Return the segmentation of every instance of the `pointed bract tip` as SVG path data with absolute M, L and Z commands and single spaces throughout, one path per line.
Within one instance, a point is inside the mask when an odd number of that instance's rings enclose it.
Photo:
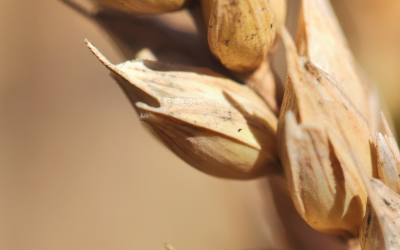
M 382 110 L 381 112 L 380 110 L 380 114 L 382 126 L 384 133 L 389 136 L 394 137 L 393 133 L 392 132 L 385 116 Z
M 102 53 L 87 39 L 84 40 L 85 44 L 94 55 L 102 62 L 105 66 L 113 71 L 118 71 L 118 70 Z
M 127 78 L 126 74 L 108 60 L 88 39 L 86 39 L 84 40 L 85 44 L 89 49 L 97 58 L 100 62 L 110 70 L 118 75 L 123 76 L 121 77 Z

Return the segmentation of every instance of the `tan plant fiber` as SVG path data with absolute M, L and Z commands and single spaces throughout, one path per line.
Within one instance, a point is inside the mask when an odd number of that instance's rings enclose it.
M 132 13 L 151 14 L 158 14 L 170 12 L 175 11 L 182 9 L 187 1 L 185 0 L 93 0 L 106 6 L 117 9 L 123 11 Z

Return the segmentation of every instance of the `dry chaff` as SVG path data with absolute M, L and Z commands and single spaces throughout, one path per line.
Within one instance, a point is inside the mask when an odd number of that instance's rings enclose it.
M 384 134 L 377 132 L 375 142 L 376 147 L 377 163 L 377 170 L 379 175 L 379 179 L 390 188 L 397 193 L 400 194 L 400 181 L 399 177 L 400 167 L 400 154 L 398 146 L 393 134 L 382 111 L 380 114 L 381 122 L 381 129 Z
M 285 173 L 291 195 L 297 210 L 310 226 L 317 230 L 328 233 L 357 236 L 365 210 L 367 195 L 354 163 L 351 156 L 347 150 L 345 144 L 326 126 L 320 123 L 315 123 L 309 122 L 298 125 L 292 112 L 290 111 L 286 113 L 285 136 L 285 153 L 288 157 Z
M 384 184 L 379 180 L 372 178 L 369 183 L 366 183 L 369 197 L 368 200 L 367 210 L 360 232 L 360 241 L 363 250 L 396 250 L 400 249 L 400 196 Z
M 215 176 L 229 178 L 246 179 L 256 177 L 266 173 L 278 171 L 276 141 L 277 118 L 263 100 L 254 92 L 250 88 L 218 75 L 207 69 L 180 66 L 158 62 L 137 60 L 127 62 L 115 66 L 106 60 L 94 46 L 88 43 L 89 47 L 104 65 L 108 67 L 133 104 L 142 122 L 149 131 L 168 148 L 185 161 L 196 168 Z
M 370 116 L 368 106 L 368 101 L 366 87 L 357 74 L 358 68 L 346 41 L 336 17 L 328 0 L 303 0 L 302 4 L 296 41 L 298 52 L 300 56 L 306 56 L 313 64 L 333 77 L 336 81 L 339 88 L 344 91 L 356 108 L 368 119 Z
M 278 125 L 278 136 L 280 143 L 279 149 L 283 165 L 287 164 L 287 157 L 285 154 L 285 138 L 284 131 L 286 111 L 292 110 L 300 124 L 307 122 L 318 122 L 329 127 L 341 138 L 347 138 L 354 149 L 362 164 L 369 176 L 373 176 L 373 167 L 371 155 L 371 150 L 373 150 L 373 140 L 366 120 L 337 84 L 332 77 L 328 75 L 310 62 L 308 59 L 298 56 L 293 42 L 290 36 L 283 26 L 281 34 L 285 45 L 288 68 L 288 77 Z
M 387 135 L 383 135 L 377 131 L 376 136 L 377 162 L 377 167 L 380 180 L 384 183 L 390 188 L 394 191 L 399 194 L 400 192 L 400 187 L 399 176 L 397 166 L 400 163 L 396 159 L 391 149 L 390 144 L 390 140 Z

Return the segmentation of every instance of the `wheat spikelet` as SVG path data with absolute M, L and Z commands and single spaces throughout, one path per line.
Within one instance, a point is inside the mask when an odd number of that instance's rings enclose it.
M 279 175 L 281 188 L 286 189 L 299 215 L 314 229 L 331 235 L 342 242 L 340 249 L 398 249 L 400 240 L 399 216 L 400 192 L 399 174 L 400 168 L 400 155 L 398 146 L 381 109 L 382 105 L 376 94 L 375 88 L 359 68 L 354 59 L 328 0 L 302 0 L 296 44 L 285 28 L 287 2 L 283 0 L 204 0 L 200 2 L 170 1 L 124 1 L 98 0 L 97 12 L 85 12 L 115 37 L 128 56 L 137 58 L 118 65 L 111 64 L 89 41 L 87 46 L 108 69 L 129 98 L 144 126 L 163 144 L 188 164 L 208 174 L 218 177 L 237 179 L 249 179 L 267 175 Z M 106 5 L 126 12 L 143 13 L 164 13 L 187 7 L 198 25 L 198 32 L 179 23 L 163 23 L 161 16 L 150 19 L 124 14 L 101 6 Z M 282 39 L 286 54 L 287 78 L 284 91 L 280 91 L 279 78 L 274 72 L 271 59 L 275 53 L 274 43 L 280 43 L 279 35 Z M 143 43 L 137 42 L 128 34 L 115 32 L 116 25 L 125 25 L 139 31 L 145 23 L 151 31 Z M 167 37 L 169 44 L 163 44 L 163 37 Z M 111 16 L 117 19 L 104 18 Z

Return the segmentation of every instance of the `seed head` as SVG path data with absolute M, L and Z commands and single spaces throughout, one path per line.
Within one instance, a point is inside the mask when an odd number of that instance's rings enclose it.
M 367 195 L 352 159 L 346 148 L 345 144 L 341 140 L 335 133 L 326 126 L 320 123 L 314 123 L 310 122 L 297 125 L 294 115 L 290 110 L 286 115 L 285 133 L 285 148 L 288 159 L 285 168 L 286 177 L 291 195 L 296 208 L 300 214 L 308 223 L 312 227 L 320 231 L 330 233 L 357 236 L 358 232 L 365 210 Z
M 281 34 L 285 45 L 288 68 L 288 77 L 278 125 L 278 136 L 281 142 L 280 151 L 284 153 L 284 128 L 286 112 L 291 109 L 300 123 L 311 122 L 318 122 L 324 124 L 329 127 L 340 137 L 347 138 L 362 162 L 363 166 L 369 175 L 372 176 L 371 146 L 373 142 L 367 121 L 343 92 L 333 78 L 318 68 L 307 59 L 303 57 L 298 57 L 293 41 L 285 28 L 282 28 Z M 283 154 L 281 161 L 285 164 L 285 157 Z
M 222 77 L 207 69 L 178 66 L 154 61 L 132 60 L 119 65 L 112 65 L 88 42 L 89 47 L 94 53 L 111 71 L 113 76 L 123 89 L 134 106 L 145 127 L 162 143 L 182 159 L 197 169 L 218 177 L 242 179 L 253 178 L 269 172 L 278 171 L 277 166 L 276 134 L 277 118 L 263 100 L 248 87 Z
M 140 59 L 113 66 L 88 42 L 89 48 L 111 72 L 132 103 L 143 125 L 163 144 L 179 157 L 197 169 L 212 175 L 225 178 L 248 179 L 268 173 L 278 173 L 285 176 L 290 195 L 298 212 L 310 226 L 319 231 L 353 237 L 360 235 L 363 249 L 400 249 L 400 178 L 400 150 L 383 114 L 379 112 L 382 106 L 375 88 L 359 68 L 350 51 L 328 0 L 303 0 L 296 40 L 296 46 L 285 28 L 286 0 L 201 0 L 201 6 L 207 30 L 209 48 L 198 39 L 193 27 L 176 32 L 174 25 L 161 25 L 163 18 L 147 19 L 149 25 L 143 25 L 142 19 L 130 14 L 112 22 L 120 13 L 104 8 L 93 18 L 112 34 L 120 23 L 133 25 L 138 34 L 149 33 L 145 42 L 137 42 L 137 36 L 128 37 L 122 28 L 116 37 Z M 135 13 L 163 13 L 183 8 L 185 0 L 125 0 L 121 1 L 95 0 L 108 6 Z M 270 62 L 274 51 L 275 28 L 279 30 L 285 47 L 288 76 L 283 97 Z M 193 65 L 203 65 L 241 81 L 243 85 L 206 69 L 163 63 L 143 59 L 177 62 Z M 190 5 L 191 15 L 198 21 L 202 19 L 199 5 Z M 209 47 L 212 52 L 228 70 L 222 67 L 210 53 Z M 168 41 L 168 49 L 164 48 L 164 41 Z M 203 23 L 197 22 L 198 27 L 204 27 Z M 284 173 L 278 168 L 282 165 Z
M 208 41 L 210 48 L 213 53 L 222 63 L 227 68 L 235 71 L 244 72 L 255 70 L 261 63 L 266 56 L 268 51 L 274 40 L 275 36 L 275 18 L 271 7 L 269 1 L 261 0 L 216 0 L 212 7 L 208 29 Z

